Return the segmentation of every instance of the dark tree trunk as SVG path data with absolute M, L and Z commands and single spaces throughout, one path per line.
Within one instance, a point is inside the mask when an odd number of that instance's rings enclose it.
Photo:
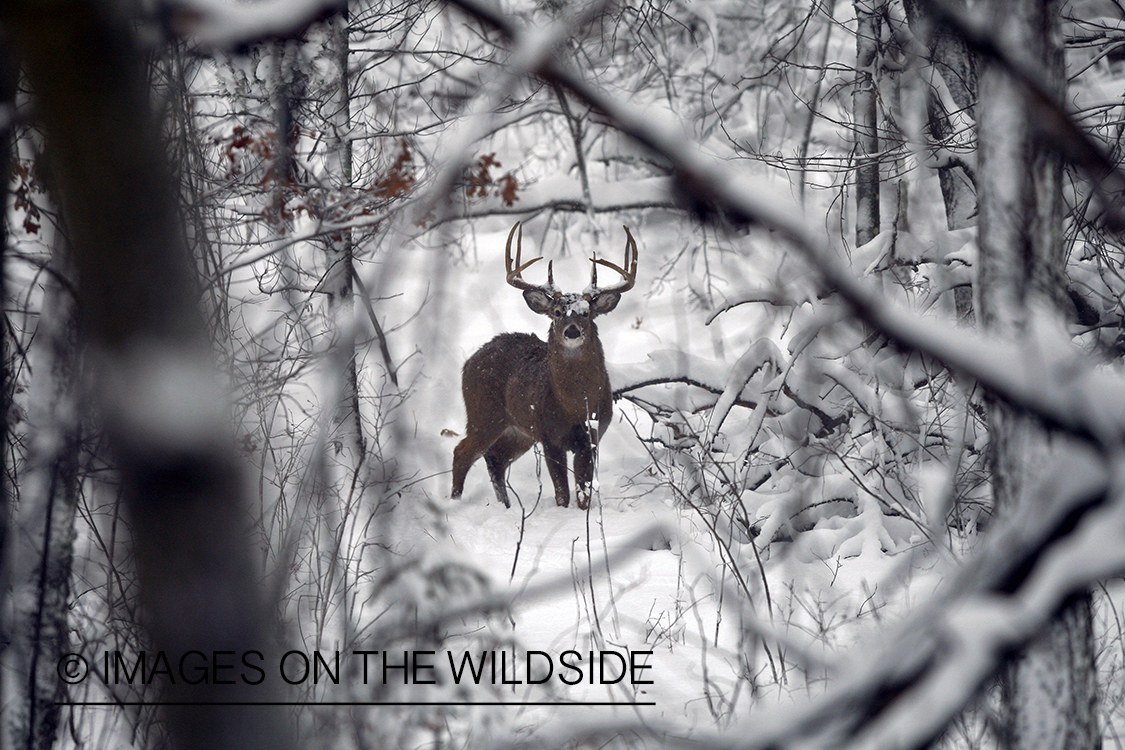
M 80 326 L 91 367 L 98 417 L 117 464 L 140 578 L 140 601 L 151 648 L 164 651 L 172 664 L 188 651 L 262 652 L 268 664 L 275 649 L 270 604 L 264 598 L 248 532 L 251 524 L 227 413 L 211 358 L 192 259 L 186 248 L 172 179 L 148 97 L 148 87 L 130 23 L 114 15 L 118 4 L 63 0 L 45 10 L 40 4 L 11 0 L 0 5 L 0 22 L 13 39 L 35 98 L 35 111 L 47 134 L 52 178 L 71 237 L 71 248 L 80 283 Z M 275 700 L 281 695 L 275 684 L 189 685 L 180 680 L 167 686 L 162 698 L 173 703 L 164 713 L 175 742 L 180 748 L 287 748 L 293 741 L 282 709 L 232 704 Z M 202 700 L 221 705 L 191 705 Z
M 1024 335 L 1034 307 L 1062 308 L 1065 303 L 1061 159 L 1035 138 L 1023 90 L 998 65 L 984 65 L 980 81 L 979 132 L 980 258 L 978 284 L 983 325 L 1009 338 Z M 1000 746 L 1007 749 L 1064 748 L 1083 750 L 1101 747 L 1097 723 L 1090 596 L 1075 597 L 1042 637 L 1011 664 L 1003 678 L 1003 723 Z M 1018 505 L 1033 502 L 1026 495 L 1051 448 L 1048 434 L 1025 416 L 995 402 L 988 409 L 994 496 L 998 514 L 1011 513 Z M 1066 82 L 1058 24 L 1062 3 L 1058 0 L 1021 0 L 992 3 L 994 27 L 1006 47 L 1044 65 L 1044 79 L 1059 83 L 1055 95 L 1062 98 Z
M 976 59 L 962 38 L 943 26 L 932 26 L 922 0 L 904 0 L 907 19 L 914 33 L 923 36 L 928 44 L 931 64 L 945 86 L 956 108 L 954 112 L 947 111 L 942 99 L 935 91 L 927 99 L 927 120 L 933 148 L 945 150 L 944 158 L 939 159 L 938 176 L 945 209 L 947 227 L 952 230 L 972 226 L 976 221 L 977 206 L 974 176 L 965 164 L 954 158 L 956 154 L 949 148 L 957 138 L 959 128 L 968 126 L 976 117 L 976 106 L 979 88 Z M 973 293 L 971 287 L 957 287 L 954 291 L 958 319 L 968 323 L 973 317 Z

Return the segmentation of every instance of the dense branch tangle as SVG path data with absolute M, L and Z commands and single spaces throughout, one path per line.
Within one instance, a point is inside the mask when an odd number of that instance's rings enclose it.
M 447 0 L 451 4 L 502 32 L 518 51 L 522 74 L 535 74 L 556 83 L 673 166 L 677 193 L 704 217 L 767 227 L 787 238 L 821 275 L 823 285 L 846 300 L 856 316 L 902 348 L 922 353 L 974 379 L 996 396 L 1055 430 L 1078 439 L 1096 451 L 1100 470 L 1088 467 L 1092 480 L 1078 487 L 1041 487 L 1042 501 L 1052 510 L 1027 529 L 1000 534 L 946 591 L 896 630 L 872 662 L 854 668 L 853 675 L 788 721 L 773 722 L 749 741 L 742 737 L 736 746 L 769 748 L 808 743 L 828 747 L 869 746 L 923 747 L 933 740 L 972 697 L 1005 656 L 1030 640 L 1069 595 L 1123 569 L 1125 560 L 1113 555 L 1073 576 L 1062 573 L 1075 557 L 1074 549 L 1096 547 L 1097 527 L 1125 514 L 1117 478 L 1124 467 L 1125 405 L 1118 396 L 1106 410 L 1106 395 L 1123 392 L 1119 378 L 1099 373 L 1063 339 L 1058 345 L 1070 354 L 1047 368 L 1047 379 L 1014 374 L 1006 363 L 1039 356 L 1019 342 L 1003 342 L 960 331 L 954 336 L 944 327 L 883 302 L 844 267 L 796 206 L 768 197 L 766 191 L 728 165 L 712 161 L 683 143 L 675 128 L 588 84 L 540 41 L 565 35 L 562 23 L 545 34 L 527 33 L 492 5 L 476 0 Z M 1106 180 L 1103 160 L 1094 157 L 1071 119 L 1054 101 L 1038 100 L 1057 126 L 1049 128 L 1079 165 L 1093 170 L 1094 181 Z M 964 616 L 974 608 L 1003 615 L 972 626 Z M 1013 66 L 1018 77 L 1038 95 L 1034 81 Z M 925 722 L 913 719 L 922 704 L 928 707 Z M 995 52 L 1000 64 L 1011 64 L 1007 56 Z M 1001 47 L 980 43 L 986 53 Z

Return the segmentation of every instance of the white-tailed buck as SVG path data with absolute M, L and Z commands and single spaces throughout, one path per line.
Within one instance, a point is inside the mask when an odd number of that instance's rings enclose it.
M 462 388 L 467 414 L 466 436 L 454 450 L 452 497 L 460 497 L 468 469 L 483 454 L 497 498 L 507 507 L 506 470 L 511 463 L 537 442 L 541 443 L 558 505 L 569 506 L 566 451 L 573 452 L 578 507 L 585 509 L 590 503 L 597 441 L 608 426 L 612 415 L 612 393 L 594 317 L 614 310 L 623 293 L 634 287 L 638 248 L 627 227 L 624 266 L 593 258 L 592 284 L 582 293 L 563 293 L 554 285 L 552 263 L 548 264 L 548 284 L 535 286 L 523 280 L 521 273 L 542 257 L 521 263 L 522 229 L 518 221 L 508 235 L 505 260 L 508 284 L 521 290 L 530 310 L 552 318 L 547 342 L 527 333 L 504 333 L 492 339 L 466 361 L 462 375 Z M 598 263 L 619 273 L 624 281 L 611 287 L 597 287 Z M 511 253 L 512 238 L 519 232 L 514 264 Z

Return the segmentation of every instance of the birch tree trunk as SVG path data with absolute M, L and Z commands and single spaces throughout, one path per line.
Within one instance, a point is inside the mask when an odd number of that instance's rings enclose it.
M 1062 270 L 1065 258 L 1062 237 L 1061 160 L 1034 137 L 1025 92 L 998 65 L 986 64 L 981 71 L 979 117 L 980 154 L 978 179 L 980 216 L 979 308 L 983 325 L 1008 337 L 1017 337 L 1025 330 L 1033 308 L 1062 307 L 1065 297 Z M 1101 747 L 1097 723 L 1090 596 L 1086 594 L 1071 601 L 1040 640 L 1014 661 L 1002 679 L 1003 713 L 1001 747 L 1013 750 L 1064 748 L 1078 750 Z M 1036 423 L 1000 404 L 992 403 L 988 413 L 994 497 L 998 514 L 1014 512 L 1033 481 L 1050 448 L 1048 437 Z M 992 23 L 1008 50 L 1043 68 L 1044 78 L 1057 84 L 1056 96 L 1062 97 L 1065 87 L 1060 28 L 1061 0 L 1018 0 L 992 3 Z

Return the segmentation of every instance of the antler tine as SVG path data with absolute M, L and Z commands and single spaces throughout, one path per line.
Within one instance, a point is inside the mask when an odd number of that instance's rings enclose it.
M 637 270 L 638 252 L 636 243 L 628 227 L 624 227 L 627 237 L 623 267 L 606 260 L 595 257 L 590 258 L 594 265 L 591 287 L 597 288 L 596 277 L 596 266 L 600 264 L 609 268 L 621 275 L 624 281 L 617 285 L 598 290 L 602 291 L 614 291 L 620 293 L 630 290 L 635 284 Z
M 507 239 L 505 254 L 506 280 L 509 285 L 522 290 L 537 289 L 543 289 L 547 287 L 531 284 L 523 280 L 521 275 L 523 270 L 543 258 L 539 256 L 521 264 L 522 238 L 522 227 L 521 222 L 516 222 L 512 228 Z M 518 230 L 516 257 L 514 267 L 511 255 L 511 243 Z M 550 264 L 549 265 L 549 278 L 548 287 L 552 287 Z

